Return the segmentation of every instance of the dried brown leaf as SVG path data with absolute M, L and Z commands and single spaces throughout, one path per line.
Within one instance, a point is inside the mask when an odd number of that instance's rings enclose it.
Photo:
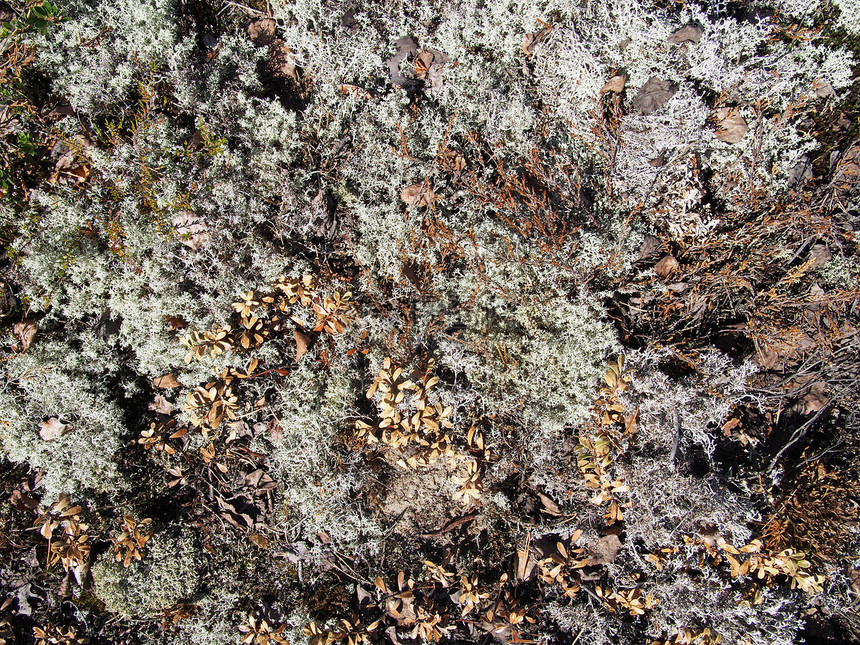
M 613 534 L 608 534 L 589 544 L 586 548 L 589 556 L 587 566 L 602 565 L 610 563 L 615 559 L 618 553 L 622 549 L 622 545 L 617 535 Z
M 406 187 L 401 192 L 401 199 L 409 205 L 421 207 L 429 206 L 435 201 L 437 196 L 430 186 L 429 181 L 425 180 Z
M 174 230 L 175 236 L 180 242 L 194 251 L 199 250 L 209 239 L 208 228 L 203 220 L 191 211 L 185 210 L 177 213 L 173 220 Z
M 280 39 L 276 39 L 269 47 L 269 57 L 268 69 L 273 77 L 282 79 L 289 78 L 298 81 L 299 78 L 295 63 L 295 57 L 293 51 L 287 46 L 286 42 Z
M 164 396 L 157 394 L 154 398 L 153 402 L 149 403 L 148 409 L 161 414 L 168 415 L 172 414 L 174 407 Z
M 674 96 L 677 91 L 677 87 L 673 85 L 670 81 L 657 79 L 656 77 L 651 77 L 640 89 L 633 100 L 633 105 L 644 114 L 650 114 L 660 109 Z
M 31 320 L 29 321 L 25 320 L 14 325 L 13 330 L 14 334 L 21 344 L 20 351 L 22 353 L 27 351 L 30 346 L 38 328 L 37 322 Z
M 558 516 L 562 515 L 562 512 L 559 506 L 550 498 L 546 495 L 540 492 L 536 492 L 543 506 L 543 511 L 549 515 Z
M 740 142 L 748 128 L 747 124 L 743 117 L 738 113 L 737 108 L 721 108 L 717 111 L 716 118 L 718 129 L 715 134 L 716 138 L 721 141 L 732 144 Z
M 312 336 L 296 329 L 293 333 L 296 344 L 296 362 L 298 362 L 307 352 L 313 340 Z
M 250 541 L 257 546 L 263 549 L 269 549 L 269 540 L 264 536 L 257 533 L 253 533 L 247 537 Z
M 68 432 L 71 428 L 70 425 L 60 422 L 58 418 L 53 417 L 42 423 L 41 422 L 39 434 L 42 439 L 46 441 L 52 441 L 57 439 Z
M 181 384 L 176 378 L 173 374 L 167 374 L 153 379 L 153 386 L 157 388 L 163 389 L 167 389 L 172 388 L 181 387 Z
M 602 95 L 608 92 L 620 93 L 624 90 L 627 80 L 627 74 L 625 73 L 615 75 L 609 79 L 601 89 L 600 94 Z
M 259 47 L 270 45 L 276 38 L 276 24 L 274 20 L 270 18 L 263 18 L 254 21 L 249 24 L 247 28 L 248 35 L 254 44 Z
M 373 99 L 373 94 L 369 91 L 359 86 L 350 84 L 341 84 L 337 86 L 341 93 L 348 96 L 352 95 L 358 98 L 368 100 Z
M 544 41 L 549 35 L 553 31 L 553 27 L 548 25 L 542 29 L 525 35 L 521 44 L 521 49 L 527 57 L 531 57 L 534 53 L 535 46 Z
M 672 255 L 667 255 L 660 260 L 655 266 L 655 271 L 659 277 L 664 279 L 668 277 L 678 268 L 679 264 L 677 260 Z
M 818 98 L 827 98 L 833 96 L 837 96 L 829 80 L 822 78 L 815 80 L 811 88 Z
M 692 42 L 696 43 L 700 42 L 703 35 L 703 30 L 701 26 L 691 23 L 677 30 L 670 35 L 667 40 L 671 44 L 679 44 L 687 42 Z

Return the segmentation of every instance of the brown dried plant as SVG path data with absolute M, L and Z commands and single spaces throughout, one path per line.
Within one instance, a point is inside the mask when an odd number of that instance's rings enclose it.
M 409 447 L 416 448 L 416 454 L 405 457 L 402 464 L 414 468 L 429 465 L 442 456 L 454 457 L 450 436 L 444 431 L 453 428 L 450 418 L 453 410 L 450 406 L 444 407 L 438 402 L 432 403 L 430 392 L 439 381 L 438 377 L 431 376 L 433 365 L 432 360 L 421 377 L 413 380 L 404 377 L 402 368 L 392 362 L 390 358 L 386 357 L 380 370 L 367 393 L 367 398 L 372 399 L 378 392 L 383 395 L 379 404 L 379 419 L 374 426 L 360 420 L 356 424 L 357 436 L 371 443 L 379 442 L 401 451 Z M 409 400 L 404 399 L 410 393 Z
M 630 490 L 629 486 L 614 474 L 616 456 L 623 453 L 623 446 L 628 437 L 636 432 L 636 413 L 628 414 L 617 394 L 627 389 L 632 379 L 632 374 L 624 369 L 623 355 L 610 363 L 604 377 L 605 385 L 599 389 L 598 396 L 591 409 L 592 418 L 581 431 L 576 452 L 578 466 L 584 477 L 586 486 L 596 491 L 590 502 L 598 506 L 610 502 L 605 516 L 608 525 L 624 520 L 622 508 L 624 504 L 620 496 Z
M 281 635 L 287 627 L 286 623 L 282 624 L 276 628 L 272 628 L 265 619 L 258 619 L 253 613 L 249 613 L 247 620 L 244 624 L 239 627 L 239 631 L 245 635 L 241 642 L 245 645 L 289 645 L 287 640 Z
M 321 301 L 313 303 L 313 309 L 316 316 L 316 323 L 312 331 L 316 332 L 323 331 L 330 335 L 341 334 L 352 321 L 353 306 L 350 301 L 352 294 L 348 292 L 335 292 L 332 297 L 326 297 Z
M 857 520 L 860 501 L 860 485 L 852 475 L 829 468 L 819 459 L 803 463 L 783 484 L 784 494 L 774 502 L 774 508 L 765 521 L 762 533 L 767 548 L 772 551 L 793 548 L 810 554 L 811 558 L 818 561 L 838 556 L 844 551 L 846 541 L 852 533 L 851 526 Z
M 340 619 L 335 628 L 327 628 L 312 622 L 303 629 L 304 634 L 308 637 L 311 645 L 329 645 L 333 643 L 344 643 L 348 645 L 356 645 L 370 642 L 368 633 L 374 631 L 378 625 L 377 621 L 363 628 L 358 621 L 354 623 L 345 619 Z
M 454 173 L 455 185 L 467 191 L 518 235 L 536 243 L 544 253 L 549 253 L 563 246 L 577 225 L 572 222 L 572 213 L 588 213 L 591 224 L 597 224 L 590 212 L 588 203 L 583 196 L 583 181 L 576 167 L 563 159 L 553 150 L 533 149 L 517 168 L 510 169 L 491 146 L 486 146 L 475 133 L 470 133 L 467 139 L 475 154 L 474 169 Z M 439 162 L 444 167 L 450 167 L 449 154 L 446 148 L 440 151 Z M 483 171 L 489 167 L 494 170 L 489 175 Z
M 71 567 L 78 571 L 86 566 L 90 551 L 89 536 L 88 532 L 89 526 L 81 521 L 80 513 L 83 511 L 81 506 L 71 506 L 70 498 L 65 494 L 61 494 L 56 502 L 46 511 L 40 511 L 35 524 L 40 529 L 40 533 L 48 542 L 48 567 L 60 561 L 67 572 Z
M 188 428 L 183 426 L 174 431 L 176 424 L 176 419 L 170 419 L 163 423 L 152 422 L 149 429 L 141 432 L 141 436 L 136 442 L 141 445 L 147 450 L 151 449 L 171 455 L 175 454 L 176 450 L 166 441 L 173 439 L 178 439 L 183 437 L 188 433 Z
M 716 568 L 724 563 L 729 563 L 731 579 L 735 579 L 753 576 L 764 584 L 770 585 L 780 576 L 787 578 L 792 589 L 798 588 L 810 595 L 822 592 L 825 575 L 812 573 L 812 563 L 804 552 L 789 548 L 776 551 L 765 549 L 761 539 L 755 539 L 738 549 L 720 536 L 703 538 L 699 537 L 684 536 L 684 542 L 689 547 L 695 547 L 698 553 L 698 567 L 703 567 L 707 561 Z
M 198 609 L 198 605 L 181 603 L 173 607 L 163 610 L 161 614 L 161 619 L 160 626 L 163 631 L 169 630 L 182 621 L 189 619 Z
M 88 637 L 78 636 L 74 627 L 69 627 L 64 631 L 57 627 L 50 625 L 46 627 L 33 626 L 33 636 L 36 641 L 36 645 L 85 645 L 91 641 Z
M 557 542 L 555 551 L 537 562 L 539 570 L 539 579 L 550 585 L 557 585 L 565 596 L 572 598 L 578 593 L 581 588 L 579 576 L 576 572 L 589 564 L 589 559 L 582 548 L 578 548 L 569 552 L 562 542 Z M 570 539 L 571 545 L 582 536 L 582 530 L 576 530 Z
M 222 382 L 210 382 L 204 386 L 198 387 L 187 395 L 183 409 L 188 415 L 191 422 L 195 427 L 200 427 L 204 437 L 208 439 L 210 432 L 217 434 L 219 428 L 224 420 L 231 421 L 236 419 L 236 411 L 239 407 L 238 398 L 233 392 L 230 386 Z
M 638 587 L 614 591 L 597 586 L 595 589 L 597 596 L 603 599 L 605 607 L 614 613 L 620 610 L 626 611 L 632 616 L 640 616 L 644 614 L 661 602 L 650 593 L 645 593 Z
M 115 558 L 117 562 L 122 562 L 124 567 L 128 567 L 133 559 L 140 561 L 142 557 L 141 551 L 154 533 L 153 529 L 147 530 L 142 530 L 143 527 L 148 527 L 152 521 L 150 517 L 139 522 L 129 515 L 124 515 L 120 526 L 121 534 L 113 540 Z
M 722 636 L 713 632 L 707 627 L 700 629 L 696 629 L 684 628 L 663 640 L 655 639 L 650 645 L 719 645 L 722 641 Z
M 297 280 L 281 275 L 268 292 L 256 292 L 252 289 L 241 295 L 240 299 L 231 305 L 238 318 L 238 324 L 235 329 L 228 325 L 223 326 L 215 325 L 212 330 L 188 333 L 179 341 L 189 349 L 185 357 L 186 364 L 209 355 L 212 359 L 230 351 L 245 351 L 258 348 L 268 339 L 274 335 L 305 329 L 306 324 L 298 315 L 289 315 L 293 304 L 312 309 L 315 316 L 313 331 L 334 335 L 343 333 L 354 317 L 355 307 L 351 300 L 352 293 L 335 291 L 332 295 L 322 298 L 317 295 L 314 277 L 308 274 Z
M 185 358 L 186 365 L 195 359 L 199 360 L 204 356 L 208 354 L 212 359 L 228 351 L 234 347 L 232 340 L 229 335 L 230 331 L 230 327 L 223 328 L 217 325 L 210 331 L 206 331 L 202 333 L 196 332 L 192 332 L 181 339 L 181 343 L 190 349 Z

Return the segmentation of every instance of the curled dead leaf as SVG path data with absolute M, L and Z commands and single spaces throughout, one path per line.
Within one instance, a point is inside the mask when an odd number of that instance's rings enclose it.
M 176 378 L 173 374 L 167 374 L 153 379 L 153 386 L 157 388 L 164 389 L 174 388 L 182 386 L 181 384 Z
M 429 181 L 425 180 L 408 186 L 401 191 L 401 199 L 409 205 L 422 207 L 431 205 L 436 199 L 437 196 L 430 186 Z
M 373 98 L 373 94 L 369 91 L 359 86 L 351 84 L 339 84 L 338 88 L 341 93 L 348 96 L 351 95 L 361 99 L 369 100 Z
M 174 406 L 164 396 L 157 394 L 152 402 L 149 404 L 148 409 L 157 413 L 167 415 L 173 414 Z
M 836 93 L 829 80 L 821 78 L 815 81 L 812 86 L 812 91 L 820 98 L 826 98 L 836 96 Z
M 620 73 L 622 74 L 617 74 L 611 77 L 600 90 L 600 94 L 602 95 L 608 92 L 621 93 L 625 87 L 627 79 L 627 73 Z
M 675 271 L 679 266 L 678 261 L 671 255 L 667 255 L 660 260 L 655 266 L 655 271 L 659 277 L 665 279 Z
M 617 535 L 613 534 L 606 535 L 591 543 L 586 547 L 589 557 L 587 562 L 588 566 L 603 565 L 611 563 L 616 557 L 618 553 L 623 547 Z
M 59 421 L 55 416 L 40 424 L 39 436 L 46 441 L 52 441 L 57 439 L 70 431 L 71 427 L 69 424 L 65 424 Z
M 310 335 L 296 329 L 293 333 L 296 344 L 296 362 L 298 362 L 307 352 L 313 340 Z
M 667 40 L 671 44 L 679 44 L 687 42 L 692 42 L 696 43 L 700 42 L 703 35 L 703 28 L 697 24 L 691 23 L 677 30 L 670 35 Z
M 543 510 L 546 514 L 554 516 L 559 516 L 563 514 L 559 506 L 550 498 L 546 495 L 538 491 L 537 494 L 540 500 L 543 507 L 542 511 Z
M 21 353 L 26 352 L 30 346 L 38 328 L 37 322 L 31 320 L 29 321 L 26 320 L 21 322 L 16 323 L 13 328 L 13 333 L 19 341 L 21 345 L 19 350 Z
M 269 549 L 269 540 L 264 536 L 260 534 L 256 533 L 252 533 L 248 538 L 250 542 L 263 549 Z
M 260 47 L 269 45 L 276 39 L 276 24 L 274 20 L 270 18 L 263 18 L 252 22 L 247 27 L 247 32 L 249 37 L 256 46 Z
M 195 251 L 202 247 L 209 239 L 208 229 L 204 221 L 191 211 L 186 210 L 178 212 L 173 220 L 174 232 L 177 239 L 186 246 Z
M 633 100 L 633 105 L 645 115 L 653 113 L 663 107 L 675 94 L 678 88 L 669 81 L 651 77 L 640 89 Z
M 721 108 L 717 111 L 716 118 L 718 129 L 715 134 L 716 138 L 721 141 L 732 144 L 740 142 L 748 128 L 747 124 L 743 117 L 739 114 L 737 108 Z
M 276 39 L 269 47 L 269 60 L 267 68 L 269 72 L 274 78 L 299 80 L 294 54 L 284 41 L 280 39 Z
M 531 57 L 534 53 L 535 46 L 544 41 L 554 29 L 551 25 L 547 25 L 543 29 L 525 35 L 521 44 L 521 49 L 527 57 Z

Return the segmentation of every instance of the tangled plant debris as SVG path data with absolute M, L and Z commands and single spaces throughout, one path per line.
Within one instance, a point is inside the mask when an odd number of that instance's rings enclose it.
M 585 3 L 558 0 L 388 4 L 314 0 L 188 3 L 170 0 L 0 1 L 0 361 L 0 643 L 220 644 L 605 643 L 839 643 L 860 641 L 858 544 L 860 409 L 858 211 L 860 207 L 860 32 L 854 0 Z

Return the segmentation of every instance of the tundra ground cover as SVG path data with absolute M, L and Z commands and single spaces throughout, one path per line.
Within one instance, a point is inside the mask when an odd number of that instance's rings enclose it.
M 312 1 L 252 3 L 107 0 L 59 3 L 2 2 L 0 217 L 3 327 L 0 450 L 4 463 L 0 563 L 0 643 L 407 643 L 432 642 L 751 643 L 846 642 L 857 638 L 858 250 L 856 236 L 860 166 L 856 73 L 859 40 L 850 2 L 768 3 L 453 2 L 423 6 Z

